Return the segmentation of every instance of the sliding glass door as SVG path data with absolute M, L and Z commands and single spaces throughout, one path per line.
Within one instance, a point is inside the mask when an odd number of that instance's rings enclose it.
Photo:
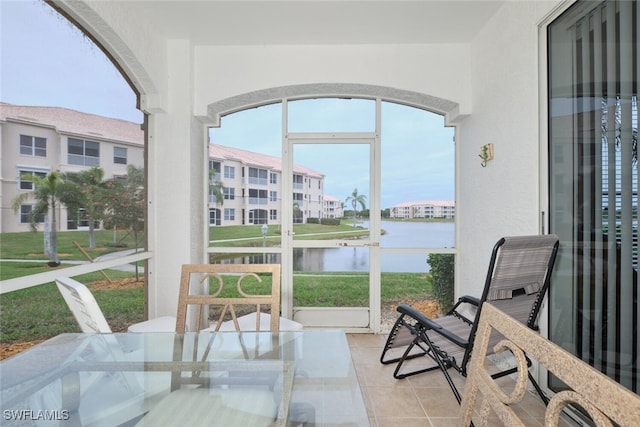
M 633 391 L 638 392 L 640 332 L 638 326 L 638 120 L 639 40 L 640 8 L 637 1 L 613 1 L 597 2 L 585 1 L 576 3 L 548 27 L 549 99 L 550 229 L 561 237 L 562 248 L 551 290 L 550 309 L 550 338 L 554 341 Z M 550 387 L 555 390 L 564 388 L 557 379 L 550 379 Z

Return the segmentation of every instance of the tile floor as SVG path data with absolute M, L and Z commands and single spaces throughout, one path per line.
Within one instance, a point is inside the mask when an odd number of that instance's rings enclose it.
M 459 407 L 443 376 L 439 371 L 435 371 L 399 380 L 393 378 L 394 365 L 383 365 L 378 361 L 387 335 L 361 334 L 347 334 L 348 339 L 355 367 L 365 403 L 371 426 L 376 427 L 448 427 L 454 425 Z M 526 398 L 518 405 L 513 408 L 526 426 L 544 426 L 544 406 L 539 398 L 534 394 L 528 392 Z M 452 376 L 462 392 L 464 379 L 454 372 Z M 562 420 L 560 427 L 568 427 L 578 425 L 568 420 Z M 497 419 L 495 425 L 502 425 Z

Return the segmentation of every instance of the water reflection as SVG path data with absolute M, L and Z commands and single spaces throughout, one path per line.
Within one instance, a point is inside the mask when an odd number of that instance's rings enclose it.
M 382 227 L 386 233 L 381 236 L 381 247 L 386 248 L 454 248 L 455 236 L 455 224 L 451 222 L 406 222 L 382 221 Z M 302 248 L 294 249 L 293 255 L 294 271 L 305 271 L 312 272 L 323 271 L 327 272 L 344 271 L 369 271 L 369 249 L 365 247 L 353 248 L 345 248 Z M 381 266 L 383 272 L 424 272 L 429 270 L 426 260 L 428 254 L 403 254 L 395 253 L 382 255 Z M 224 261 L 231 263 L 280 263 L 280 254 L 255 254 Z

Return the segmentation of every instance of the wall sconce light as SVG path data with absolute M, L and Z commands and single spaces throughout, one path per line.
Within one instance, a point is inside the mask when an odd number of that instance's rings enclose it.
M 486 167 L 488 161 L 493 160 L 494 156 L 493 144 L 489 143 L 482 146 L 481 149 L 479 156 L 482 160 L 481 165 L 482 167 Z

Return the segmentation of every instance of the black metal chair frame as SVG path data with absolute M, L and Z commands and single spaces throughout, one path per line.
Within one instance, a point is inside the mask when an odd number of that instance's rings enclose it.
M 400 379 L 440 368 L 459 404 L 462 398 L 448 371 L 451 367 L 465 377 L 473 348 L 477 325 L 482 309 L 483 302 L 488 300 L 497 260 L 504 244 L 513 239 L 524 238 L 536 238 L 532 236 L 506 237 L 499 240 L 494 247 L 492 252 L 482 297 L 462 296 L 443 317 L 453 317 L 469 326 L 468 336 L 460 336 L 439 324 L 437 319 L 430 319 L 410 305 L 400 304 L 397 309 L 400 314 L 390 333 L 380 358 L 381 363 L 386 364 L 398 363 L 394 372 L 394 378 Z M 537 322 L 542 301 L 550 285 L 550 279 L 559 245 L 557 236 L 553 235 L 539 236 L 540 243 L 550 247 L 546 269 L 542 283 L 529 312 L 526 325 L 533 330 L 538 330 Z M 427 356 L 437 364 L 405 373 L 400 373 L 404 363 L 409 360 Z M 433 342 L 439 336 L 465 351 L 460 364 L 456 358 Z M 460 313 L 460 307 L 465 305 L 475 306 L 475 314 L 473 320 Z M 529 371 L 528 378 L 546 405 L 548 399 Z M 401 357 L 387 358 L 389 350 L 400 347 L 407 346 Z M 497 379 L 516 372 L 516 367 L 495 373 L 492 378 Z M 527 292 L 514 292 L 513 298 Z M 531 361 L 527 358 L 528 365 L 531 366 Z

